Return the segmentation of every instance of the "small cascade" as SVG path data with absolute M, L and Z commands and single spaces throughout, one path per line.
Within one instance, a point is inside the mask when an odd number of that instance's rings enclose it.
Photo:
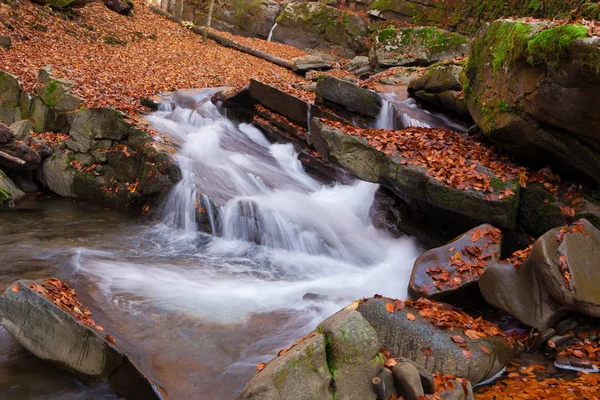
M 277 23 L 276 21 L 270 30 L 268 35 L 267 40 L 268 41 L 270 42 L 272 39 L 273 32 L 277 25 Z
M 387 94 L 382 97 L 382 104 L 379 113 L 375 122 L 375 127 L 378 129 L 396 130 L 396 109 L 392 102 L 385 97 L 389 96 Z
M 430 128 L 432 127 L 428 124 L 424 122 L 414 118 L 403 112 L 400 116 L 403 128 L 413 127 Z

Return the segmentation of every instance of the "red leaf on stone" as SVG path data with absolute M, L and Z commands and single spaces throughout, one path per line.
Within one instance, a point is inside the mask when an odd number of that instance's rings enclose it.
M 407 319 L 411 321 L 414 321 L 416 319 L 415 315 L 414 315 L 411 313 L 407 313 Z
M 491 355 L 491 351 L 490 350 L 487 346 L 481 345 L 480 344 L 480 348 L 485 354 L 490 355 Z
M 465 349 L 462 350 L 463 356 L 468 359 L 471 359 L 472 358 L 472 354 L 471 351 L 465 348 Z
M 393 304 L 388 302 L 385 307 L 387 311 L 391 313 L 394 312 L 394 306 Z
M 405 306 L 405 303 L 403 301 L 399 300 L 395 300 L 394 303 L 394 311 L 398 311 L 402 310 Z
M 19 291 L 19 287 L 18 284 L 16 284 L 12 287 L 12 291 L 16 293 L 20 292 Z
M 425 356 L 429 356 L 433 355 L 433 352 L 431 348 L 422 348 L 422 351 Z
M 455 335 L 450 338 L 454 341 L 454 342 L 460 345 L 465 344 L 466 342 L 466 341 L 462 336 L 458 335 Z
M 105 337 L 108 342 L 114 345 L 115 343 L 116 345 L 116 342 L 113 336 L 109 334 L 105 334 L 107 335 Z

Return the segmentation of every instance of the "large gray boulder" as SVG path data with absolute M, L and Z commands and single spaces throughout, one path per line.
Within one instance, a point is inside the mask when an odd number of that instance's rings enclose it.
M 589 36 L 588 27 L 576 24 L 565 24 L 549 21 L 536 21 L 505 19 L 496 21 L 482 30 L 475 41 L 465 68 L 463 82 L 466 103 L 471 115 L 486 136 L 500 147 L 527 162 L 545 166 L 551 163 L 554 170 L 559 167 L 571 173 L 576 172 L 600 183 L 600 112 L 600 98 L 597 94 L 600 89 L 600 74 L 597 67 L 600 56 L 600 36 Z
M 492 173 L 490 169 L 483 165 L 477 165 L 477 171 L 487 175 L 494 186 L 494 193 L 502 193 L 508 190 L 515 194 L 507 197 L 490 196 L 476 190 L 470 189 L 463 190 L 436 180 L 423 166 L 413 165 L 414 160 L 404 159 L 401 155 L 387 154 L 368 143 L 366 139 L 346 133 L 313 117 L 311 128 L 311 136 L 314 146 L 324 159 L 342 166 L 357 178 L 368 181 L 385 185 L 410 204 L 417 202 L 431 206 L 438 210 L 449 211 L 467 217 L 472 221 L 487 222 L 504 228 L 515 229 L 518 206 L 518 193 L 520 189 L 518 179 L 503 181 Z
M 425 71 L 422 75 L 415 76 L 409 83 L 408 88 L 409 92 L 424 91 L 434 93 L 440 93 L 451 90 L 458 91 L 462 90 L 462 85 L 459 80 L 460 73 L 462 72 L 463 68 L 462 66 L 451 64 L 433 65 Z
M 45 105 L 54 110 L 59 112 L 70 111 L 78 108 L 83 105 L 83 99 L 71 93 L 72 86 L 72 82 L 64 79 L 52 79 L 43 86 L 37 89 L 36 93 Z
M 220 30 L 238 33 L 242 32 L 254 36 L 258 36 L 263 38 L 267 38 L 272 28 L 279 13 L 281 7 L 279 3 L 273 0 L 248 1 L 225 0 L 215 4 L 213 15 L 213 19 L 214 27 Z M 172 10 L 176 13 L 178 10 Z M 183 15 L 181 19 L 185 19 Z
M 443 246 L 429 250 L 419 256 L 415 262 L 412 274 L 409 283 L 409 293 L 414 298 L 425 297 L 438 300 L 455 293 L 477 285 L 480 277 L 488 266 L 500 261 L 502 234 L 499 230 L 488 224 L 483 224 L 472 229 Z
M 321 334 L 313 334 L 269 362 L 261 371 L 257 372 L 237 398 L 239 400 L 279 400 L 296 399 L 301 400 L 324 399 L 330 398 L 329 388 L 331 377 L 327 363 L 327 354 L 326 350 L 327 344 L 325 336 Z
M 115 345 L 113 337 L 89 326 L 73 317 L 79 312 L 83 318 L 83 310 L 76 306 L 72 308 L 74 315 L 65 308 L 57 305 L 44 294 L 48 292 L 47 285 L 52 285 L 44 281 L 18 281 L 9 287 L 0 298 L 0 324 L 23 346 L 37 357 L 55 364 L 65 370 L 91 378 L 109 381 L 117 393 L 130 399 L 162 399 L 163 397 L 158 388 L 144 376 L 142 372 Z M 61 305 L 74 300 L 68 299 L 59 301 Z
M 42 169 L 43 183 L 48 189 L 57 194 L 64 197 L 75 197 L 73 190 L 73 184 L 76 172 L 70 165 L 68 159 L 72 156 L 72 152 L 63 151 L 65 152 L 55 154 L 44 161 Z
M 255 79 L 251 79 L 249 87 L 249 93 L 251 97 L 259 102 L 266 107 L 280 114 L 303 127 L 308 127 L 308 112 L 310 105 L 306 102 L 279 89 L 267 84 L 261 82 Z
M 600 231 L 583 218 L 573 225 L 552 229 L 542 236 L 535 242 L 527 259 L 517 269 L 510 263 L 498 264 L 487 269 L 480 278 L 479 285 L 484 298 L 491 304 L 510 313 L 523 322 L 539 330 L 550 328 L 559 321 L 561 317 L 569 311 L 574 311 L 594 317 L 600 317 L 600 295 L 596 283 L 600 277 Z
M 377 33 L 370 54 L 371 63 L 374 67 L 385 68 L 400 66 L 426 66 L 437 62 L 452 59 L 467 54 L 469 50 L 468 40 L 465 36 L 433 27 L 425 27 L 405 28 L 387 27 Z
M 380 96 L 375 92 L 371 90 L 363 88 L 352 82 L 330 76 L 325 76 L 317 81 L 316 93 L 320 102 L 326 101 L 331 102 L 348 109 L 373 118 L 377 117 L 381 109 L 382 101 Z
M 393 357 L 404 357 L 414 361 L 431 373 L 450 374 L 466 378 L 471 382 L 476 383 L 489 379 L 506 366 L 515 353 L 509 341 L 495 325 L 484 321 L 480 325 L 465 314 L 454 309 L 450 306 L 422 299 L 417 302 L 403 304 L 402 308 L 394 311 L 395 300 L 380 297 L 361 300 L 356 309 L 375 329 L 384 348 L 388 349 Z M 459 325 L 459 320 L 471 320 L 469 329 Z M 475 337 L 476 331 L 481 335 Z
M 0 70 L 0 122 L 3 122 L 8 125 L 27 117 L 23 112 L 21 104 L 22 87 L 16 76 Z

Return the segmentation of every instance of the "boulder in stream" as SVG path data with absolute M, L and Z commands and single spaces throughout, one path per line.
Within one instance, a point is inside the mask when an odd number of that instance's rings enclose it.
M 600 293 L 597 288 L 597 283 L 600 278 L 600 231 L 583 218 L 571 225 L 550 230 L 538 239 L 531 248 L 531 252 L 524 262 L 514 265 L 510 263 L 499 263 L 488 268 L 480 278 L 479 287 L 486 301 L 498 308 L 507 311 L 526 324 L 540 330 L 544 330 L 553 326 L 569 311 L 579 312 L 596 318 L 600 317 Z
M 308 126 L 307 118 L 310 105 L 306 102 L 279 89 L 261 82 L 255 79 L 251 79 L 249 89 L 249 93 L 252 98 L 256 100 L 269 109 L 273 110 L 296 123 L 304 127 Z
M 377 296 L 355 303 L 356 309 L 375 329 L 383 347 L 390 351 L 392 358 L 404 357 L 416 363 L 432 373 L 449 374 L 466 378 L 471 382 L 476 383 L 486 380 L 497 374 L 512 358 L 515 352 L 511 340 L 505 336 L 497 326 L 480 318 L 474 319 L 446 304 L 436 302 L 422 298 L 416 301 L 409 300 L 405 302 Z
M 344 128 L 343 124 L 326 122 L 313 117 L 311 128 L 312 143 L 324 159 L 342 166 L 359 179 L 383 184 L 414 207 L 421 208 L 427 213 L 435 214 L 439 211 L 465 217 L 470 221 L 486 222 L 513 230 L 516 225 L 516 217 L 519 204 L 518 199 L 519 186 L 518 173 L 505 175 L 506 169 L 514 168 L 503 161 L 499 164 L 489 163 L 494 155 L 479 143 L 453 132 L 442 130 L 415 128 L 386 133 L 388 139 L 378 138 L 382 131 L 361 130 L 357 128 Z M 469 164 L 467 175 L 475 175 L 485 183 L 475 183 L 477 189 L 467 187 L 465 179 L 455 185 L 449 185 L 444 178 L 434 178 L 441 173 L 427 168 L 419 159 L 423 153 L 436 148 L 446 148 L 454 143 L 455 153 L 452 158 L 457 161 L 459 149 L 469 146 L 470 151 L 462 156 L 465 160 L 452 164 L 458 166 L 462 163 Z M 424 148 L 413 154 L 414 147 L 418 142 L 413 139 L 421 137 Z M 479 161 L 469 159 L 478 157 L 484 153 L 490 155 Z M 405 148 L 401 145 L 402 141 L 411 139 L 410 146 Z M 487 185 L 484 190 L 493 194 L 483 194 L 480 184 Z M 449 165 L 446 160 L 441 160 L 444 166 Z M 501 169 L 493 169 L 500 165 Z M 438 144 L 433 143 L 440 140 Z
M 115 339 L 92 320 L 89 310 L 83 307 L 73 290 L 57 279 L 48 279 L 44 281 L 18 281 L 11 285 L 0 298 L 0 324 L 22 345 L 36 356 L 71 372 L 95 379 L 108 380 L 117 394 L 124 396 L 129 400 L 134 399 L 146 400 L 155 399 L 164 399 L 164 393 L 142 373 L 132 361 L 116 345 Z
M 500 258 L 502 234 L 499 230 L 488 224 L 484 224 L 472 229 L 443 246 L 429 250 L 419 256 L 415 262 L 409 285 L 409 293 L 414 298 L 424 297 L 432 299 L 439 299 L 477 285 L 479 278 L 488 266 L 497 262 Z
M 22 198 L 25 194 L 1 169 L 0 172 L 0 210 L 13 206 L 15 202 Z
M 317 100 L 321 102 L 325 101 L 334 103 L 339 106 L 342 106 L 348 109 L 373 118 L 377 117 L 381 109 L 382 103 L 381 97 L 375 92 L 371 90 L 363 88 L 352 82 L 330 76 L 323 76 L 317 83 L 316 91 L 318 98 Z

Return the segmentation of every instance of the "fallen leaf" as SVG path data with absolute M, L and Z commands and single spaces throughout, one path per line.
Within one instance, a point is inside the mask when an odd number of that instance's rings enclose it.
M 256 370 L 260 372 L 261 371 L 265 368 L 267 364 L 264 362 L 260 363 L 256 365 Z
M 392 358 L 389 358 L 385 360 L 384 365 L 385 367 L 392 368 L 397 364 L 397 362 L 396 360 Z
M 479 336 L 476 331 L 470 330 L 465 330 L 464 333 L 467 337 L 473 340 L 477 340 L 481 338 Z
M 485 354 L 490 355 L 491 355 L 491 351 L 490 350 L 487 346 L 481 345 L 480 344 L 480 348 Z
M 422 351 L 425 356 L 432 356 L 433 354 L 433 352 L 431 348 L 422 348 Z
M 462 350 L 463 356 L 468 359 L 471 359 L 472 357 L 472 352 L 466 348 Z
M 18 284 L 16 284 L 12 287 L 12 291 L 16 293 L 20 292 L 19 291 L 19 287 Z
M 387 302 L 385 307 L 388 312 L 393 313 L 394 311 L 394 305 L 391 303 Z
M 394 305 L 394 311 L 399 311 L 405 308 L 405 303 L 403 301 L 399 300 L 395 300 Z
M 114 345 L 115 343 L 116 345 L 116 342 L 113 336 L 109 334 L 105 334 L 107 335 L 105 337 L 108 342 Z
M 414 315 L 411 313 L 407 313 L 407 319 L 411 321 L 414 321 L 416 319 L 415 315 Z
M 95 328 L 96 329 L 100 331 L 104 331 L 103 327 L 99 325 L 96 325 Z

